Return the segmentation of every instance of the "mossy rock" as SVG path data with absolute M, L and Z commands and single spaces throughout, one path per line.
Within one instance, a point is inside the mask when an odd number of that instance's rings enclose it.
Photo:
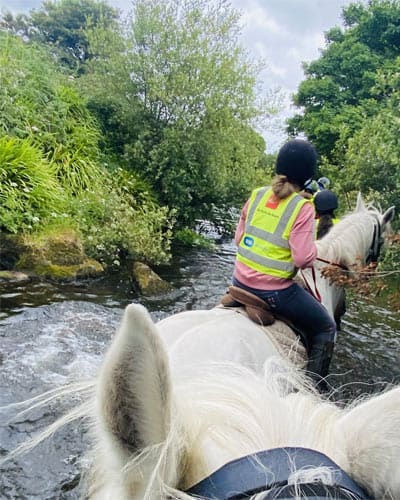
M 66 266 L 72 266 L 81 264 L 87 259 L 82 244 L 78 235 L 75 231 L 69 229 L 58 232 L 53 232 L 50 234 L 28 235 L 24 237 L 24 251 L 19 260 L 18 267 L 35 265 L 39 262 L 45 261 L 55 265 Z
M 25 282 L 30 280 L 30 279 L 29 275 L 21 272 L 15 271 L 4 270 L 0 270 L 0 282 Z
M 65 266 L 70 266 L 82 264 L 87 258 L 84 251 L 83 246 L 78 236 L 75 232 L 69 231 L 61 234 L 57 234 L 53 235 L 46 240 L 43 249 L 47 259 L 54 264 Z
M 69 229 L 64 230 L 54 231 L 50 234 L 29 235 L 25 235 L 13 238 L 8 242 L 9 252 L 12 257 L 7 258 L 9 262 L 15 260 L 14 268 L 18 271 L 23 271 L 39 277 L 57 280 L 65 280 L 70 281 L 79 278 L 95 277 L 103 273 L 104 269 L 100 263 L 88 257 L 85 253 L 78 234 L 74 231 Z
M 86 260 L 80 264 L 74 265 L 64 265 L 41 262 L 34 266 L 33 270 L 35 275 L 45 278 L 64 281 L 70 281 L 79 278 L 95 277 L 103 273 L 104 269 L 100 263 L 92 259 L 86 258 Z
M 132 270 L 134 279 L 138 286 L 142 294 L 148 296 L 158 295 L 172 291 L 173 287 L 154 272 L 150 267 L 145 264 L 141 262 L 134 262 Z

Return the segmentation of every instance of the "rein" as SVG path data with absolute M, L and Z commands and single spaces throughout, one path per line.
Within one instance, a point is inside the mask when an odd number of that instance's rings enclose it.
M 309 293 L 315 297 L 320 303 L 322 302 L 322 298 L 316 285 L 316 275 L 314 265 L 311 269 L 312 279 L 314 286 L 314 288 L 311 287 L 304 274 L 302 270 L 300 271 L 304 284 L 306 287 Z
M 346 270 L 347 272 L 348 268 L 347 267 L 339 263 L 329 261 L 325 259 L 318 257 L 317 256 L 316 260 L 327 264 L 330 265 L 338 267 L 343 270 Z
M 314 286 L 312 287 L 305 276 L 303 270 L 299 270 L 301 275 L 305 286 L 309 293 L 315 297 L 321 304 L 322 298 L 318 289 L 316 285 L 317 281 L 316 280 L 316 273 L 314 265 L 311 269 L 311 273 L 312 281 Z M 317 257 L 316 260 L 339 268 L 347 271 L 348 269 L 347 267 L 339 263 L 332 262 L 322 258 Z

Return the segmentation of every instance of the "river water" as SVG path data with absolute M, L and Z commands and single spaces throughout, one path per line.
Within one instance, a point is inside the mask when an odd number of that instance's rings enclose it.
M 155 320 L 188 309 L 207 309 L 213 307 L 224 293 L 230 282 L 235 248 L 231 242 L 218 245 L 217 252 L 193 251 L 185 255 L 177 255 L 171 265 L 157 269 L 158 273 L 174 286 L 174 292 L 155 298 L 140 297 L 125 271 L 93 282 L 64 285 L 34 282 L 27 284 L 0 285 L 0 407 L 25 400 L 43 392 L 70 382 L 87 380 L 95 375 L 105 350 L 121 318 L 123 309 L 129 302 L 139 302 L 147 307 Z M 338 390 L 334 398 L 341 401 L 353 399 L 364 392 L 380 392 L 388 383 L 400 383 L 400 317 L 382 304 L 352 297 L 348 302 L 331 367 L 331 382 Z M 75 423 L 62 429 L 52 438 L 25 455 L 0 466 L 0 499 L 36 500 L 79 499 L 79 483 L 78 461 L 84 450 L 87 438 L 84 426 Z M 4 454 L 51 423 L 66 410 L 65 403 L 53 403 L 10 421 L 11 410 L 2 410 L 0 416 L 0 454 Z

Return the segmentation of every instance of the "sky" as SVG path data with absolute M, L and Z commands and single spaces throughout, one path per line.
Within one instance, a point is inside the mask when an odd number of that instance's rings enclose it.
M 260 131 L 267 141 L 267 151 L 273 152 L 285 141 L 284 122 L 286 118 L 293 115 L 296 111 L 291 104 L 291 97 L 304 77 L 302 63 L 317 59 L 324 46 L 324 32 L 335 26 L 342 26 L 341 14 L 342 8 L 355 0 L 231 0 L 231 5 L 241 11 L 242 38 L 241 42 L 254 59 L 264 59 L 267 68 L 260 75 L 265 89 L 279 88 L 284 98 L 282 111 L 273 119 L 267 120 L 265 128 Z M 0 9 L 15 12 L 26 12 L 41 5 L 41 0 L 0 0 Z M 109 4 L 126 12 L 130 10 L 131 0 L 108 0 Z

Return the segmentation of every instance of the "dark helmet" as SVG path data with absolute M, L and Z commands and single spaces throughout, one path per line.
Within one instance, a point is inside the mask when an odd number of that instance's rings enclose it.
M 315 208 L 318 213 L 328 212 L 334 210 L 338 208 L 338 199 L 335 193 L 329 190 L 325 189 L 315 194 L 314 199 Z
M 278 153 L 276 164 L 276 173 L 287 177 L 288 181 L 302 187 L 307 180 L 313 177 L 316 169 L 317 159 L 317 154 L 313 145 L 308 141 L 299 139 L 295 139 L 289 141 L 282 146 Z

